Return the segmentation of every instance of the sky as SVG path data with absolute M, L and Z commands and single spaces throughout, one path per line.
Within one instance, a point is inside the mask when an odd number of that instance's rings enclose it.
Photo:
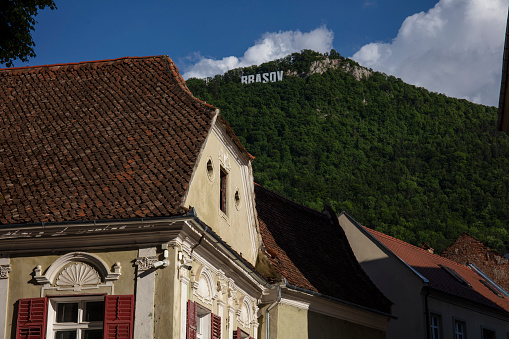
M 16 67 L 110 59 L 132 56 L 168 55 L 176 64 L 184 78 L 213 76 L 234 68 L 263 63 L 305 49 L 327 52 L 333 48 L 342 55 L 353 59 L 362 65 L 400 78 L 404 81 L 433 91 L 487 105 L 498 106 L 503 52 L 508 9 L 507 0 L 389 0 L 309 1 L 295 0 L 289 1 L 243 0 L 214 2 L 201 0 L 176 2 L 164 0 L 141 1 L 137 0 L 111 1 L 80 0 L 66 1 L 56 0 L 57 10 L 45 9 L 39 13 L 33 36 L 37 56 L 27 63 L 15 62 Z

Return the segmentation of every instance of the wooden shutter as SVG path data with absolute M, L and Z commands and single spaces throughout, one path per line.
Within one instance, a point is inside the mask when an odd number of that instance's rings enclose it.
M 211 334 L 211 339 L 220 339 L 221 337 L 221 317 L 217 315 L 213 314 L 211 314 L 211 330 L 212 336 Z
M 196 339 L 197 337 L 197 308 L 196 303 L 191 301 L 192 300 L 188 300 L 187 307 L 187 333 L 186 338 L 189 339 Z
M 105 297 L 105 307 L 104 330 L 104 339 L 132 339 L 133 335 L 134 305 L 134 295 L 113 295 Z
M 237 330 L 233 332 L 233 339 L 241 339 L 241 335 L 242 331 L 241 332 L 240 328 L 237 328 Z
M 47 298 L 30 298 L 26 299 L 19 299 L 18 304 L 17 326 L 16 333 L 16 339 L 44 339 L 45 337 L 47 316 Z

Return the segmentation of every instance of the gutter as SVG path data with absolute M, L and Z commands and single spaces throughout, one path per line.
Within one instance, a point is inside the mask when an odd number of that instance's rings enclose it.
M 425 298 L 424 302 L 425 310 L 426 332 L 426 337 L 427 339 L 431 339 L 430 317 L 428 301 L 429 293 L 430 295 L 429 289 L 429 285 L 428 285 L 424 287 L 425 289 L 424 298 Z

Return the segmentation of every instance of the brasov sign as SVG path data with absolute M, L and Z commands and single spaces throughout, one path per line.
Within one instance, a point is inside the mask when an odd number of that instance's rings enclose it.
M 266 83 L 271 82 L 283 81 L 283 71 L 276 71 L 278 72 L 273 72 L 253 75 L 241 76 L 241 83 L 244 84 L 248 84 L 256 82 Z

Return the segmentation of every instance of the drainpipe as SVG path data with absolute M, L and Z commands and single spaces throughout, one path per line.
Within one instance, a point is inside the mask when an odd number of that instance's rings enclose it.
M 266 328 L 266 339 L 269 339 L 270 337 L 270 310 L 274 307 L 280 302 L 281 298 L 281 285 L 277 285 L 278 289 L 278 292 L 277 299 L 267 308 L 266 313 L 266 323 L 267 321 Z
M 429 291 L 429 287 L 427 286 L 425 286 L 425 291 L 424 296 L 425 300 L 424 301 L 425 305 L 425 310 L 426 330 L 426 335 L 427 339 L 430 339 L 431 337 L 430 318 L 428 302 Z

